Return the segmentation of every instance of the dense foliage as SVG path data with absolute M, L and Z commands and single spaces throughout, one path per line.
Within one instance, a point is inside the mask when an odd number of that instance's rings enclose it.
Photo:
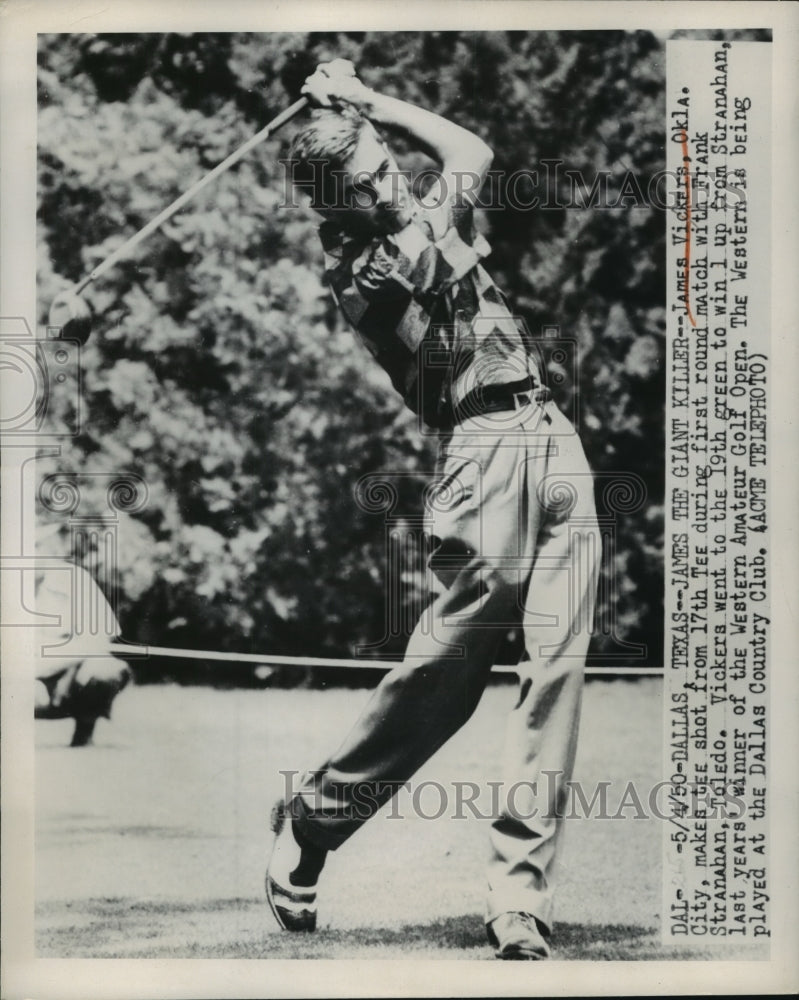
M 649 182 L 664 166 L 664 44 L 648 32 L 421 33 L 42 36 L 40 44 L 40 322 L 56 292 L 85 274 L 182 191 L 297 97 L 302 80 L 321 58 L 351 57 L 368 84 L 453 118 L 483 136 L 495 150 L 497 211 L 487 206 L 478 220 L 494 249 L 487 265 L 534 333 L 555 325 L 567 350 L 554 367 L 558 400 L 576 416 L 597 480 L 600 514 L 611 515 L 607 487 L 634 473 L 644 486 L 640 499 L 616 514 L 606 555 L 595 654 L 619 662 L 622 641 L 646 645 L 646 655 L 625 662 L 662 663 L 662 582 L 664 255 L 664 213 L 646 197 Z M 293 125 L 229 171 L 86 293 L 96 313 L 95 333 L 83 350 L 81 430 L 43 470 L 130 471 L 147 481 L 147 506 L 120 522 L 121 621 L 127 638 L 161 644 L 313 655 L 349 655 L 362 643 L 379 643 L 385 630 L 387 557 L 385 520 L 354 502 L 359 478 L 383 470 L 400 491 L 394 517 L 411 516 L 420 508 L 419 485 L 433 464 L 433 448 L 338 315 L 323 284 L 314 213 L 291 205 L 282 164 Z M 397 571 L 402 599 L 416 607 L 425 589 L 413 545 Z M 51 398 L 50 427 L 67 421 L 70 398 Z M 538 169 L 538 184 L 507 190 L 508 177 Z M 587 205 L 596 177 L 608 183 L 605 204 Z M 398 144 L 407 164 L 422 168 L 425 157 Z M 534 195 L 547 207 L 524 211 L 517 203 Z M 99 487 L 87 502 L 101 512 L 106 500 Z M 379 651 L 399 651 L 403 637 L 395 635 Z

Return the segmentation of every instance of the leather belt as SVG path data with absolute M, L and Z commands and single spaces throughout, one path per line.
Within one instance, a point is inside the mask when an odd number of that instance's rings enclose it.
M 454 419 L 456 424 L 468 419 L 491 413 L 515 410 L 534 402 L 544 404 L 553 398 L 551 392 L 548 388 L 537 383 L 529 377 L 512 383 L 479 386 L 471 390 L 454 409 Z

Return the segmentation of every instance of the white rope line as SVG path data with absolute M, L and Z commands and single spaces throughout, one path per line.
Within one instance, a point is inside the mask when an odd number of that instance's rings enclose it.
M 208 660 L 247 663 L 259 666 L 280 666 L 308 668 L 366 669 L 388 671 L 400 661 L 346 659 L 242 653 L 162 647 L 119 642 L 110 644 L 110 650 L 124 657 L 169 657 L 185 659 Z M 585 674 L 591 676 L 622 676 L 637 677 L 648 676 L 663 677 L 663 669 L 656 667 L 586 667 Z M 492 667 L 494 673 L 517 673 L 517 665 L 502 664 Z

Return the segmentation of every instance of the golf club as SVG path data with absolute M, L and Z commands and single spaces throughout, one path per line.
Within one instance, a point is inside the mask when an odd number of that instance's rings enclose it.
M 308 98 L 302 97 L 277 116 L 261 130 L 244 143 L 163 210 L 140 230 L 114 251 L 86 276 L 69 289 L 57 294 L 51 305 L 48 318 L 48 327 L 61 327 L 61 338 L 76 339 L 82 344 L 86 342 L 91 331 L 92 313 L 88 304 L 81 296 L 81 292 L 93 281 L 104 274 L 172 216 L 202 189 L 240 160 L 251 150 L 270 136 L 279 128 L 308 106 Z

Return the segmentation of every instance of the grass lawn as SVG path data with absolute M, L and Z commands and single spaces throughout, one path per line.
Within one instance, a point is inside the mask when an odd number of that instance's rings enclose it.
M 299 770 L 322 762 L 370 696 L 367 690 L 226 691 L 170 686 L 129 688 L 116 702 L 113 722 L 99 722 L 93 748 L 69 750 L 70 721 L 36 723 L 36 945 L 38 957 L 149 958 L 403 958 L 492 959 L 482 924 L 482 893 L 489 821 L 462 810 L 464 818 L 453 818 L 452 804 L 438 820 L 412 814 L 410 793 L 400 793 L 394 805 L 402 820 L 386 809 L 329 859 L 324 878 L 318 934 L 293 936 L 278 931 L 264 899 L 263 884 L 269 809 L 284 788 L 280 770 Z M 756 958 L 753 949 L 665 948 L 659 942 L 661 823 L 657 820 L 568 820 L 556 916 L 556 959 L 625 960 L 677 958 Z M 660 779 L 660 680 L 589 682 L 586 691 L 576 777 L 590 789 L 599 781 L 611 781 L 611 802 L 631 780 L 646 790 Z M 512 684 L 489 688 L 474 718 L 417 774 L 417 782 L 434 779 L 449 789 L 455 781 L 497 781 L 505 715 L 516 693 Z M 434 792 L 418 800 L 428 816 L 435 812 L 439 799 Z

